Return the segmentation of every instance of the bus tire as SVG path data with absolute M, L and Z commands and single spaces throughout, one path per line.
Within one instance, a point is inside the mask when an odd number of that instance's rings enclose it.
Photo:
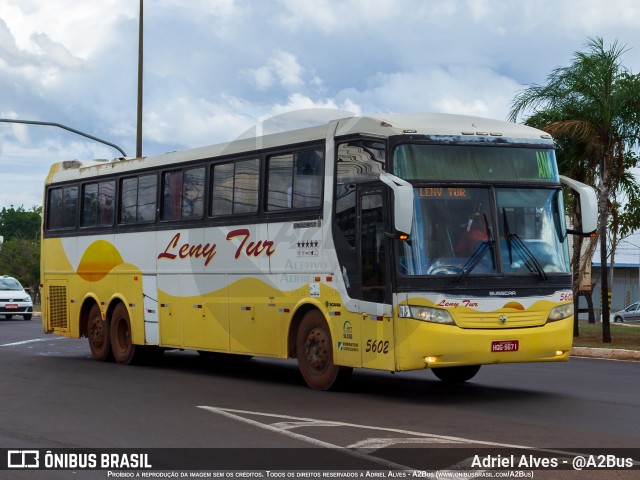
M 133 344 L 131 332 L 131 324 L 127 310 L 124 304 L 120 303 L 114 309 L 111 318 L 110 332 L 111 346 L 114 358 L 117 363 L 126 365 L 134 363 L 139 355 L 136 355 L 137 351 L 136 345 Z
M 336 366 L 333 361 L 333 350 L 332 341 L 328 326 L 321 312 L 315 309 L 305 313 L 298 330 L 296 340 L 296 353 L 299 369 L 303 378 L 309 387 L 315 390 L 327 390 L 345 385 L 353 369 Z
M 474 377 L 478 372 L 480 368 L 480 365 L 472 365 L 468 366 L 447 367 L 437 368 L 433 368 L 432 370 L 435 376 L 442 381 L 449 384 L 462 383 L 467 381 Z
M 107 319 L 103 320 L 100 308 L 96 303 L 90 309 L 87 322 L 87 336 L 90 349 L 93 359 L 100 361 L 105 361 L 109 359 L 111 354 L 111 345 L 110 338 L 109 323 Z

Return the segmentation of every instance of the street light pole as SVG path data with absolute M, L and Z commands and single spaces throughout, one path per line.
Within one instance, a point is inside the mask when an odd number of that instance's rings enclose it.
M 140 0 L 139 23 L 139 38 L 138 61 L 138 77 L 137 100 L 137 125 L 136 148 L 136 158 L 142 158 L 142 105 L 143 83 L 143 0 Z
M 11 123 L 33 125 L 54 126 L 71 132 L 85 137 L 90 139 L 104 144 L 114 148 L 120 152 L 124 158 L 128 155 L 118 146 L 112 143 L 91 135 L 72 128 L 58 123 L 53 122 L 35 121 L 26 120 L 10 119 L 6 119 L 0 118 L 0 123 Z

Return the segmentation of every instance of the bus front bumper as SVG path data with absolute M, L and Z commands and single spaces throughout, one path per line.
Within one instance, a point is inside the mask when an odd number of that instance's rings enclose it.
M 398 344 L 396 354 L 398 371 L 454 366 L 528 362 L 566 361 L 569 357 L 573 335 L 573 316 L 562 320 L 549 323 L 539 327 L 486 329 L 463 329 L 456 326 L 428 323 L 410 319 L 400 318 L 398 326 Z

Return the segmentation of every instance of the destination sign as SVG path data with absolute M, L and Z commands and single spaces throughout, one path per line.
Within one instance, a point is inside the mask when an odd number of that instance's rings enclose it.
M 419 187 L 419 197 L 447 198 L 467 198 L 467 189 L 463 188 L 455 187 Z

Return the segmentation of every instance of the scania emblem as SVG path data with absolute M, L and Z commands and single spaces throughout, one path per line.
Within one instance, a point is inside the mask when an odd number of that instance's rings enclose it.
M 507 320 L 507 317 L 503 315 L 499 317 L 499 321 L 502 325 L 506 324 Z

